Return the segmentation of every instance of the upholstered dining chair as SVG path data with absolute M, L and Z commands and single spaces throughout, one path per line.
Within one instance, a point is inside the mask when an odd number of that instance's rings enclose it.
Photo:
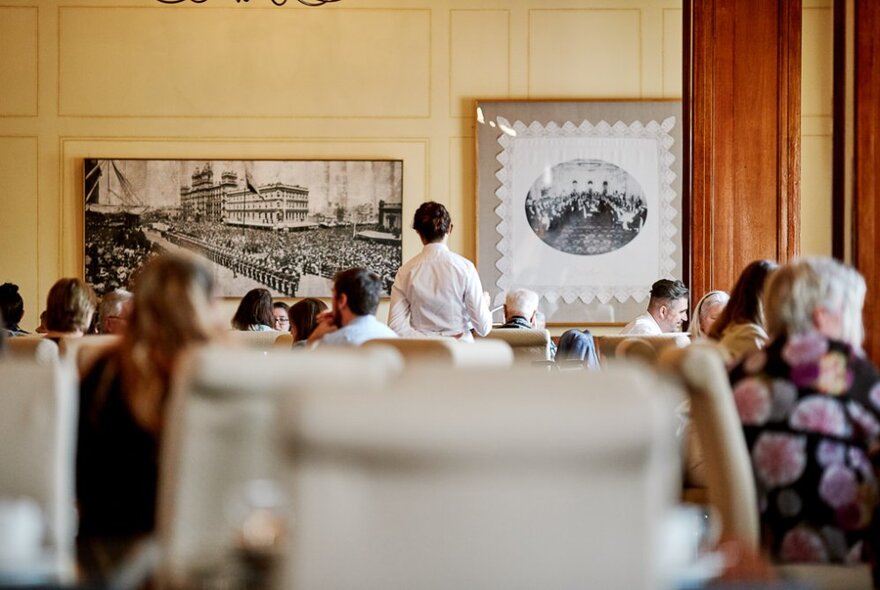
M 549 331 L 545 329 L 515 329 L 495 328 L 484 338 L 501 340 L 509 344 L 513 351 L 515 362 L 529 364 L 535 361 L 547 361 L 552 360 L 550 354 L 550 345 L 551 339 Z
M 708 502 L 717 509 L 722 521 L 722 537 L 735 539 L 751 550 L 757 550 L 760 544 L 760 529 L 757 497 L 750 458 L 722 357 L 714 346 L 707 344 L 697 344 L 684 349 L 669 349 L 663 352 L 660 359 L 661 366 L 675 373 L 688 388 L 690 403 L 690 421 L 696 432 L 701 466 L 704 472 Z M 787 564 L 776 566 L 780 575 L 803 583 L 818 590 L 869 590 L 873 588 L 870 567 L 866 565 L 849 566 L 833 564 Z
M 427 364 L 462 369 L 470 369 L 513 366 L 514 361 L 514 352 L 510 345 L 499 339 L 478 339 L 473 342 L 459 342 L 450 338 L 389 338 L 370 340 L 364 343 L 361 347 L 392 347 L 400 352 L 408 369 L 409 368 Z
M 698 344 L 684 348 L 670 347 L 660 355 L 660 366 L 678 378 L 687 389 L 690 403 L 689 421 L 696 434 L 696 446 L 687 451 L 700 454 L 701 460 L 698 468 L 704 470 L 708 502 L 717 510 L 721 520 L 722 538 L 735 539 L 751 550 L 757 551 L 760 541 L 757 495 L 749 454 L 726 372 L 721 357 L 714 348 Z
M 223 334 L 232 345 L 259 350 L 265 352 L 271 351 L 275 347 L 275 343 L 278 337 L 282 333 L 275 331 L 251 331 L 229 330 Z
M 7 339 L 7 344 L 9 355 L 15 358 L 31 359 L 41 364 L 49 364 L 58 363 L 60 356 L 59 347 L 55 342 L 39 335 L 24 335 Z
M 613 368 L 601 373 L 566 372 L 542 373 L 520 368 L 479 371 L 445 371 L 443 379 L 418 378 L 403 380 L 384 390 L 366 394 L 356 392 L 312 393 L 284 396 L 278 418 L 282 429 L 289 521 L 283 588 L 446 589 L 664 588 L 661 525 L 676 499 L 678 484 L 673 401 L 657 393 L 656 378 L 639 367 Z
M 683 333 L 671 333 L 673 334 L 655 335 L 599 335 L 594 337 L 600 357 L 600 361 L 604 363 L 610 359 L 616 357 L 618 349 L 623 342 L 636 339 L 648 344 L 656 350 L 658 354 L 667 348 L 672 347 L 680 348 L 690 345 L 690 339 L 688 335 Z
M 215 346 L 196 351 L 184 361 L 172 391 L 161 453 L 157 521 L 161 550 L 159 577 L 164 587 L 184 588 L 199 586 L 192 578 L 194 572 L 219 567 L 229 556 L 239 524 L 229 516 L 230 505 L 247 482 L 276 478 L 275 421 L 279 396 L 302 391 L 326 394 L 341 391 L 364 393 L 383 386 L 399 368 L 388 355 L 389 350 L 332 349 L 293 353 L 265 354 L 259 350 Z
M 30 498 L 40 507 L 46 527 L 46 544 L 48 570 L 43 566 L 38 569 L 62 584 L 72 582 L 74 575 L 74 542 L 76 531 L 74 476 L 78 398 L 77 380 L 73 366 L 65 363 L 40 364 L 33 360 L 13 358 L 0 361 L 0 498 Z

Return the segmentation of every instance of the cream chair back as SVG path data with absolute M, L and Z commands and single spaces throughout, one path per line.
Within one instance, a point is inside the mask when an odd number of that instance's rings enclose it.
M 245 348 L 250 348 L 260 350 L 265 352 L 270 351 L 274 348 L 276 340 L 281 333 L 276 331 L 248 331 L 230 330 L 226 332 L 227 339 L 231 344 Z
M 41 508 L 47 529 L 48 548 L 52 553 L 52 572 L 59 581 L 71 581 L 74 573 L 74 541 L 76 529 L 74 474 L 78 401 L 76 376 L 71 366 L 61 363 L 42 365 L 33 360 L 10 359 L 0 362 L 0 497 L 25 497 L 34 500 Z
M 383 386 L 396 369 L 386 353 L 375 354 L 355 349 L 342 349 L 265 354 L 257 350 L 235 349 L 215 347 L 197 351 L 184 361 L 173 389 L 168 411 L 161 455 L 157 519 L 162 548 L 161 577 L 167 586 L 184 587 L 195 585 L 188 576 L 202 568 L 218 568 L 228 557 L 238 524 L 228 511 L 236 496 L 248 482 L 276 476 L 275 423 L 278 396 L 282 393 L 304 391 L 327 393 L 342 390 L 362 393 Z
M 80 376 L 85 376 L 97 360 L 111 350 L 114 346 L 118 346 L 122 341 L 121 335 L 88 335 L 80 337 L 62 337 L 61 342 L 61 348 L 64 358 L 75 365 Z
M 287 461 L 285 483 L 291 505 L 283 589 L 337 588 L 508 589 L 616 588 L 637 589 L 665 587 L 659 558 L 661 521 L 674 502 L 678 487 L 673 401 L 656 393 L 656 378 L 637 367 L 593 373 L 538 373 L 524 368 L 486 371 L 446 371 L 444 379 L 412 378 L 387 390 L 365 395 L 353 392 L 311 393 L 283 397 L 280 415 Z
M 41 364 L 51 364 L 59 362 L 59 347 L 55 342 L 39 335 L 27 335 L 12 337 L 7 339 L 7 347 L 9 355 L 15 358 L 31 359 Z
M 690 343 L 690 337 L 685 333 L 672 333 L 661 335 L 603 335 L 594 337 L 600 357 L 600 361 L 604 362 L 611 358 L 615 358 L 619 347 L 625 341 L 636 339 L 648 344 L 656 350 L 658 354 L 667 348 L 671 347 L 678 348 L 687 347 Z
M 750 458 L 729 382 L 721 357 L 714 348 L 698 344 L 683 349 L 669 348 L 661 355 L 660 365 L 676 375 L 687 389 L 690 401 L 690 426 L 695 429 L 699 452 L 701 453 L 709 503 L 717 509 L 721 518 L 722 536 L 737 540 L 752 550 L 757 550 L 760 542 L 760 531 L 756 489 Z
M 429 365 L 462 369 L 499 368 L 513 366 L 514 354 L 511 346 L 502 340 L 479 339 L 472 342 L 462 342 L 449 338 L 389 338 L 369 340 L 362 345 L 363 348 L 378 347 L 392 347 L 400 352 L 408 368 Z
M 534 361 L 551 361 L 550 348 L 551 339 L 549 331 L 542 329 L 529 329 L 495 328 L 485 338 L 501 340 L 509 344 L 513 351 L 515 362 L 529 364 Z
M 282 332 L 276 337 L 274 342 L 274 346 L 278 348 L 292 348 L 293 342 L 294 342 L 292 333 L 288 332 Z

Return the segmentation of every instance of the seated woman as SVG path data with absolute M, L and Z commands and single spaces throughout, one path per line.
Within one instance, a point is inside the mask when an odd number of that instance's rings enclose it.
M 290 332 L 289 312 L 289 307 L 287 303 L 280 301 L 273 302 L 273 327 L 276 331 L 283 332 Z
M 392 287 L 388 326 L 401 337 L 447 336 L 469 341 L 473 340 L 472 330 L 481 336 L 486 336 L 493 327 L 488 294 L 483 292 L 481 282 L 473 263 L 461 256 L 450 251 L 446 243 L 453 227 L 449 213 L 441 203 L 427 202 L 421 205 L 414 214 L 413 227 L 418 233 L 423 245 L 423 251 L 400 267 Z
M 5 283 L 0 286 L 0 312 L 5 320 L 0 323 L 0 330 L 3 330 L 5 335 L 12 336 L 27 334 L 19 325 L 24 314 L 24 304 L 23 299 L 19 292 L 19 286 L 11 283 Z
M 751 263 L 742 271 L 731 293 L 729 301 L 707 335 L 712 339 L 718 341 L 722 353 L 728 366 L 733 366 L 751 352 L 762 349 L 769 339 L 764 327 L 764 315 L 762 297 L 767 279 L 777 268 L 776 263 L 768 260 L 759 260 Z
M 96 306 L 96 297 L 91 287 L 83 281 L 77 278 L 61 278 L 51 288 L 47 296 L 46 319 L 47 337 L 57 342 L 63 337 L 80 337 L 87 333 L 92 322 Z
M 707 337 L 712 327 L 722 313 L 729 301 L 730 297 L 725 291 L 710 291 L 704 295 L 693 309 L 691 316 L 691 322 L 688 330 L 692 341 Z
M 731 374 L 734 398 L 749 448 L 758 491 L 763 543 L 779 562 L 812 562 L 857 563 L 880 550 L 877 513 L 878 497 L 877 453 L 880 449 L 880 375 L 860 351 L 862 336 L 861 314 L 866 290 L 865 281 L 856 271 L 829 258 L 797 260 L 780 268 L 768 282 L 766 298 L 767 325 L 772 341 L 766 349 L 749 355 Z
M 243 331 L 274 331 L 273 326 L 275 322 L 273 312 L 273 306 L 271 294 L 266 288 L 256 288 L 249 291 L 242 299 L 232 319 L 231 323 L 234 330 Z
M 319 314 L 327 310 L 328 306 L 321 300 L 314 298 L 305 298 L 291 306 L 288 311 L 291 332 L 294 339 L 293 348 L 306 347 L 308 337 L 313 333 L 318 324 L 317 318 Z
M 80 517 L 79 540 L 81 554 L 91 567 L 108 546 L 117 548 L 154 529 L 159 446 L 165 420 L 164 412 L 172 378 L 184 353 L 194 347 L 210 341 L 217 333 L 219 326 L 212 274 L 194 258 L 177 255 L 162 255 L 150 261 L 139 276 L 134 291 L 134 302 L 127 329 L 120 343 L 100 358 L 82 380 L 76 468 L 76 483 Z

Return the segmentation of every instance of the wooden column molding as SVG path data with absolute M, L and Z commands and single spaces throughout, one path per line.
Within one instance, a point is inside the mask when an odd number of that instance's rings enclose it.
M 695 298 L 712 289 L 730 289 L 742 269 L 752 260 L 763 258 L 785 261 L 799 253 L 800 169 L 801 0 L 686 0 L 685 37 L 685 111 L 689 116 L 689 161 L 685 162 L 685 176 L 690 180 L 691 250 L 691 288 Z
M 880 264 L 877 259 L 880 248 L 880 208 L 877 203 L 880 192 L 880 98 L 880 3 L 876 0 L 855 0 L 855 20 L 854 125 L 853 194 L 853 253 L 855 266 L 865 277 L 868 289 L 864 317 L 866 332 L 865 349 L 869 357 L 876 363 L 880 362 L 880 300 L 877 295 L 880 288 Z

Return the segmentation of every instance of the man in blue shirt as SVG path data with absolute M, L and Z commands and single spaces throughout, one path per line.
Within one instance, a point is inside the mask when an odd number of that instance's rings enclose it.
M 333 345 L 338 346 L 358 346 L 368 340 L 380 338 L 393 338 L 398 337 L 389 327 L 376 319 L 375 313 L 378 306 L 382 287 L 380 278 L 374 272 L 361 268 L 352 268 L 335 274 L 331 310 L 318 315 L 318 324 L 308 339 L 309 344 L 313 346 Z

